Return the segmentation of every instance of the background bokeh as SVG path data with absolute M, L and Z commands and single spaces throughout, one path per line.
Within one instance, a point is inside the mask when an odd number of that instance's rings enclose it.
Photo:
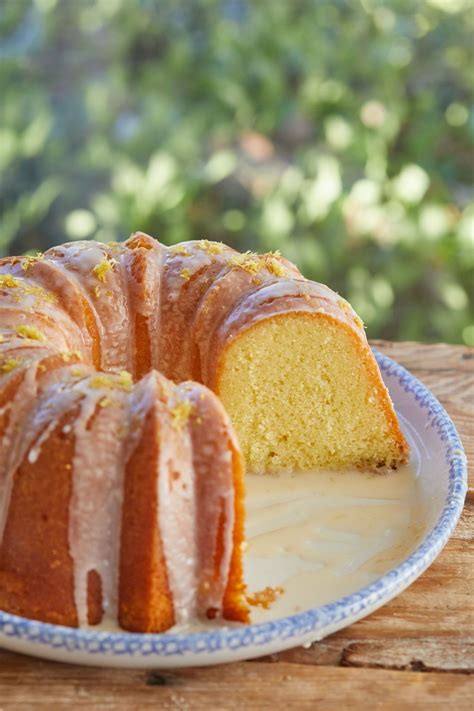
M 474 343 L 472 304 L 474 257 L 474 206 L 472 199 L 474 113 L 472 109 L 474 0 L 198 0 L 2 0 L 0 7 L 0 256 L 38 250 L 71 239 L 117 240 L 140 228 L 168 243 L 197 238 L 223 240 L 242 250 L 281 250 L 311 278 L 328 283 L 348 298 L 366 322 L 369 336 Z

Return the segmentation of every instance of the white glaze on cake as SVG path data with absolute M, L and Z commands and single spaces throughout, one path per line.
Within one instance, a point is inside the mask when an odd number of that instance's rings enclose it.
M 74 595 L 79 625 L 87 625 L 87 585 L 89 572 L 94 571 L 100 575 L 103 612 L 113 619 L 117 618 L 118 592 L 118 573 L 124 473 L 123 440 L 118 434 L 126 431 L 126 394 L 114 391 L 110 405 L 101 408 L 99 403 L 104 393 L 90 390 L 81 401 L 79 413 L 74 421 L 73 432 L 75 443 L 75 452 L 72 467 L 72 491 L 69 516 L 69 540 L 70 554 L 74 562 Z

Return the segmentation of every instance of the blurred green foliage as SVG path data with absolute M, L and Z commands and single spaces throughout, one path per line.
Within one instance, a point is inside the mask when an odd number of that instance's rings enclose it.
M 471 0 L 295 0 L 286 2 L 255 0 L 7 0 L 0 6 L 0 145 L 1 201 L 0 255 L 40 250 L 69 239 L 121 240 L 141 228 L 168 243 L 197 238 L 223 240 L 242 250 L 280 249 L 311 278 L 327 283 L 347 297 L 365 320 L 370 336 L 474 343 L 471 311 L 474 261 L 474 204 L 469 204 L 474 130 L 472 53 L 473 9 Z

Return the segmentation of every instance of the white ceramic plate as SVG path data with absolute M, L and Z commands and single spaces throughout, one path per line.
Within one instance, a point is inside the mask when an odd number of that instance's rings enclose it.
M 260 620 L 248 626 L 239 625 L 212 627 L 204 631 L 142 635 L 123 632 L 79 630 L 37 622 L 0 612 L 0 646 L 14 651 L 64 662 L 103 666 L 150 668 L 181 667 L 217 664 L 260 656 L 318 640 L 368 615 L 405 589 L 430 565 L 445 545 L 455 526 L 462 510 L 467 486 L 467 471 L 465 455 L 454 425 L 435 397 L 413 376 L 389 358 L 375 354 L 405 431 L 416 451 L 417 484 L 420 518 L 417 535 L 414 528 L 411 550 L 395 565 L 388 564 L 378 577 L 359 589 L 340 590 L 335 599 L 322 601 L 316 596 L 308 605 L 308 590 L 293 591 L 291 600 L 284 607 L 279 600 L 270 610 L 255 616 Z M 281 611 L 300 608 L 299 612 L 291 614 Z

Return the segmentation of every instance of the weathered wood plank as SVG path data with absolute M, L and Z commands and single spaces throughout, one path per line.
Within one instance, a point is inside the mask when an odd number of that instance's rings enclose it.
M 308 649 L 300 647 L 262 658 L 263 662 L 281 662 L 325 666 L 349 666 L 369 668 L 382 668 L 409 671 L 440 671 L 458 673 L 472 673 L 474 669 L 474 637 L 453 640 L 444 638 L 399 638 L 391 639 L 389 645 L 386 639 L 371 639 L 355 640 L 346 636 L 350 631 L 350 627 L 344 634 L 334 635 L 327 639 L 313 645 Z
M 344 648 L 343 655 L 341 662 L 343 666 L 368 667 L 381 667 L 390 669 L 424 671 L 471 672 L 474 668 L 474 637 L 467 639 L 463 639 L 461 643 L 452 640 L 424 639 L 409 640 L 395 638 L 389 646 L 384 642 L 364 641 L 353 643 Z
M 411 709 L 441 708 L 448 703 L 457 709 L 471 708 L 474 680 L 465 674 L 407 673 L 392 670 L 336 667 L 317 667 L 281 662 L 277 664 L 252 662 L 235 664 L 224 667 L 153 672 L 88 669 L 49 663 L 33 662 L 11 654 L 4 669 L 1 690 L 2 708 L 6 711 L 61 711 L 65 709 L 93 709 L 97 711 L 114 711 L 155 708 L 165 711 L 215 709 L 222 711 L 278 709 L 282 708 L 330 710 L 347 707 L 354 711 L 370 708 L 391 711 L 405 706 Z
M 474 366 L 474 348 L 465 346 L 440 343 L 431 344 L 406 341 L 401 342 L 371 339 L 370 343 L 387 355 L 417 374 L 422 369 L 438 372 L 449 368 L 454 370 L 472 374 Z

